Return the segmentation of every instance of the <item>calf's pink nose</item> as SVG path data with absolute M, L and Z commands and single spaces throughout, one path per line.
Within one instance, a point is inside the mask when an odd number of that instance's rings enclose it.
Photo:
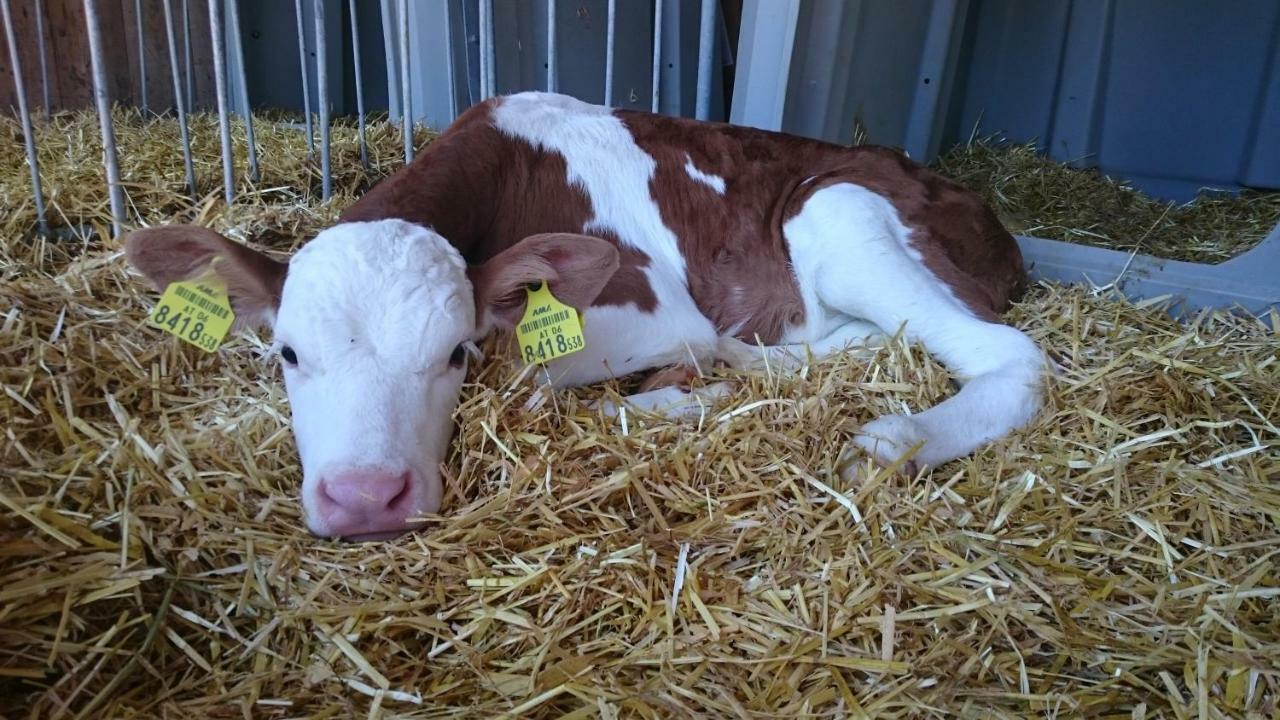
M 411 472 L 393 472 L 379 469 L 351 469 L 323 477 L 320 482 L 319 511 L 332 535 L 353 536 L 404 530 L 409 516 L 412 512 Z

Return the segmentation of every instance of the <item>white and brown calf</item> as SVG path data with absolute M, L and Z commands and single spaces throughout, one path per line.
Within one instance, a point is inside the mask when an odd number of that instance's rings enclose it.
M 522 316 L 526 285 L 545 280 L 559 298 L 585 312 L 586 349 L 547 365 L 559 386 L 579 385 L 682 362 L 720 360 L 739 366 L 808 346 L 819 357 L 904 329 L 950 368 L 963 386 L 955 396 L 919 414 L 884 416 L 864 426 L 856 442 L 880 463 L 891 463 L 910 451 L 919 465 L 935 466 L 968 453 L 1030 421 L 1039 407 L 1043 355 L 1027 336 L 998 319 L 1027 282 L 1014 239 L 976 196 L 887 149 L 847 148 L 764 131 L 598 107 L 559 94 L 527 93 L 494 99 L 471 108 L 407 167 L 378 185 L 284 264 L 197 226 L 141 229 L 126 240 L 128 258 L 156 287 L 203 272 L 215 256 L 240 319 L 271 325 L 280 351 L 304 473 L 302 498 L 309 528 L 318 535 L 356 538 L 392 535 L 414 527 L 413 517 L 439 510 L 440 472 L 472 342 Z M 690 403 L 686 391 L 669 386 L 631 397 L 636 407 L 676 412 Z

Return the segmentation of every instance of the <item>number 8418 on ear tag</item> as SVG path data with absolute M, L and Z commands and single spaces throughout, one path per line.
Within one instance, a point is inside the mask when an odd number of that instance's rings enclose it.
M 149 324 L 176 336 L 186 342 L 212 354 L 223 341 L 236 318 L 227 295 L 225 284 L 217 275 L 192 280 L 174 282 L 168 285 L 148 319 Z
M 528 363 L 541 363 L 556 359 L 582 350 L 585 346 L 580 315 L 576 309 L 563 303 L 553 296 L 546 282 L 527 288 L 528 298 L 525 312 L 516 329 L 517 340 L 523 359 Z

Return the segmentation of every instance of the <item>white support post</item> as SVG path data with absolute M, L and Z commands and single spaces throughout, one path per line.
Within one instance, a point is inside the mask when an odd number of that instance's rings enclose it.
M 662 43 L 663 9 L 664 0 L 654 0 L 655 5 L 654 16 L 653 34 L 651 102 L 651 112 L 656 113 L 660 111 L 660 96 L 662 61 Z
M 775 131 L 781 130 L 801 0 L 744 0 L 742 22 L 738 51 L 737 69 L 730 121 L 735 124 Z
M 708 120 L 710 116 L 712 64 L 714 55 L 715 35 L 716 0 L 701 0 L 701 9 L 699 35 L 695 114 L 697 120 Z

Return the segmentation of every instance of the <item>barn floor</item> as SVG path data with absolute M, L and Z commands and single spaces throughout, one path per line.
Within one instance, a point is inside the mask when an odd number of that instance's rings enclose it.
M 1050 350 L 1062 369 L 1038 424 L 968 458 L 917 478 L 878 474 L 855 486 L 837 480 L 832 469 L 859 424 L 881 413 L 926 407 L 951 392 L 945 373 L 916 347 L 892 346 L 870 362 L 848 359 L 816 365 L 799 377 L 739 376 L 739 393 L 699 421 L 673 423 L 631 416 L 626 431 L 584 409 L 581 400 L 619 387 L 543 397 L 501 356 L 474 372 L 458 415 L 461 430 L 448 467 L 446 514 L 419 534 L 393 542 L 351 546 L 311 538 L 298 516 L 298 468 L 279 371 L 258 336 L 242 336 L 208 356 L 142 325 L 155 295 L 127 270 L 115 242 L 33 241 L 20 145 L 9 122 L 0 149 L 0 411 L 5 419 L 0 462 L 0 703 L 9 717 L 1026 717 L 1276 717 L 1280 691 L 1280 321 L 1207 314 L 1181 326 L 1158 310 L 1078 288 L 1039 286 L 1009 316 Z M 131 199 L 148 222 L 192 218 L 281 251 L 327 220 L 365 183 L 349 128 L 336 130 L 339 197 L 326 206 L 314 198 L 314 179 L 298 135 L 261 126 L 267 189 L 227 210 L 219 201 L 215 126 L 204 117 L 196 129 L 206 199 L 184 202 L 172 122 L 118 117 Z M 105 227 L 92 116 L 40 121 L 53 216 Z M 373 175 L 395 164 L 399 140 L 391 127 L 374 125 Z

